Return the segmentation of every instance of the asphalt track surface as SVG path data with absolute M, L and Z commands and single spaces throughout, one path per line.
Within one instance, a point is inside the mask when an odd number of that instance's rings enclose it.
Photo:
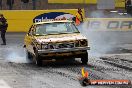
M 121 39 L 119 46 L 118 47 L 108 48 L 105 50 L 103 49 L 106 42 L 103 40 L 102 43 L 96 41 L 96 40 L 101 41 L 102 39 L 96 39 L 100 37 L 96 33 L 96 37 L 93 42 L 93 37 L 86 35 L 90 40 L 91 49 L 92 49 L 89 53 L 89 61 L 88 65 L 82 65 L 80 59 L 77 58 L 75 61 L 69 61 L 71 60 L 66 61 L 62 61 L 48 62 L 44 61 L 43 64 L 45 64 L 41 67 L 39 67 L 34 64 L 30 61 L 26 59 L 25 49 L 23 47 L 24 37 L 25 33 L 7 33 L 6 35 L 7 41 L 7 45 L 5 46 L 0 46 L 0 88 L 85 88 L 80 85 L 78 79 L 81 75 L 81 68 L 84 67 L 89 73 L 89 78 L 94 80 L 97 79 L 127 79 L 132 81 L 132 65 L 131 58 L 132 60 L 131 47 L 131 35 L 129 36 L 125 34 L 120 33 L 119 35 L 125 35 L 126 37 L 121 36 L 128 39 L 123 42 Z M 132 85 L 104 85 L 100 86 L 90 85 L 85 87 L 87 88 L 132 88 Z M 110 38 L 108 42 L 107 40 L 107 43 L 112 41 Z M 121 46 L 122 43 L 125 46 Z M 117 46 L 117 41 L 116 44 Z M 102 47 L 101 49 L 99 48 Z

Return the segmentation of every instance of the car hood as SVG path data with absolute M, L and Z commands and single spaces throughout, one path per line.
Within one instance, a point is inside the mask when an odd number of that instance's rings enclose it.
M 59 42 L 72 41 L 83 39 L 86 39 L 86 37 L 82 36 L 82 35 L 78 33 L 76 34 L 63 34 L 59 35 L 61 34 L 57 35 L 51 35 L 41 36 L 37 36 L 34 38 L 38 41 L 37 42 L 43 43 L 50 42 Z

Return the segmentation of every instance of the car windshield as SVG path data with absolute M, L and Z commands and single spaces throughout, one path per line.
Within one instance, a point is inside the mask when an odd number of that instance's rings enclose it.
M 37 25 L 35 35 L 42 35 L 55 34 L 59 34 L 68 33 L 66 34 L 71 33 L 75 33 L 80 32 L 78 30 L 72 22 L 64 22 L 66 23 L 59 22 L 61 23 L 56 22 L 54 23 L 49 23 L 41 24 Z

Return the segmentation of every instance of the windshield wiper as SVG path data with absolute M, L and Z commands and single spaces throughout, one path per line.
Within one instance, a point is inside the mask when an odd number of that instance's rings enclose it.
M 81 33 L 79 31 L 77 32 L 72 32 L 75 33 Z
M 76 33 L 80 33 L 78 32 L 64 32 L 60 34 L 67 34 Z
M 46 35 L 52 35 L 59 34 L 61 33 L 50 33 Z

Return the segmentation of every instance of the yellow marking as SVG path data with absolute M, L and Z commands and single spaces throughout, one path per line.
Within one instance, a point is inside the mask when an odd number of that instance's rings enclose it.
M 85 76 L 84 66 L 81 70 L 82 76 L 82 77 L 86 77 Z

